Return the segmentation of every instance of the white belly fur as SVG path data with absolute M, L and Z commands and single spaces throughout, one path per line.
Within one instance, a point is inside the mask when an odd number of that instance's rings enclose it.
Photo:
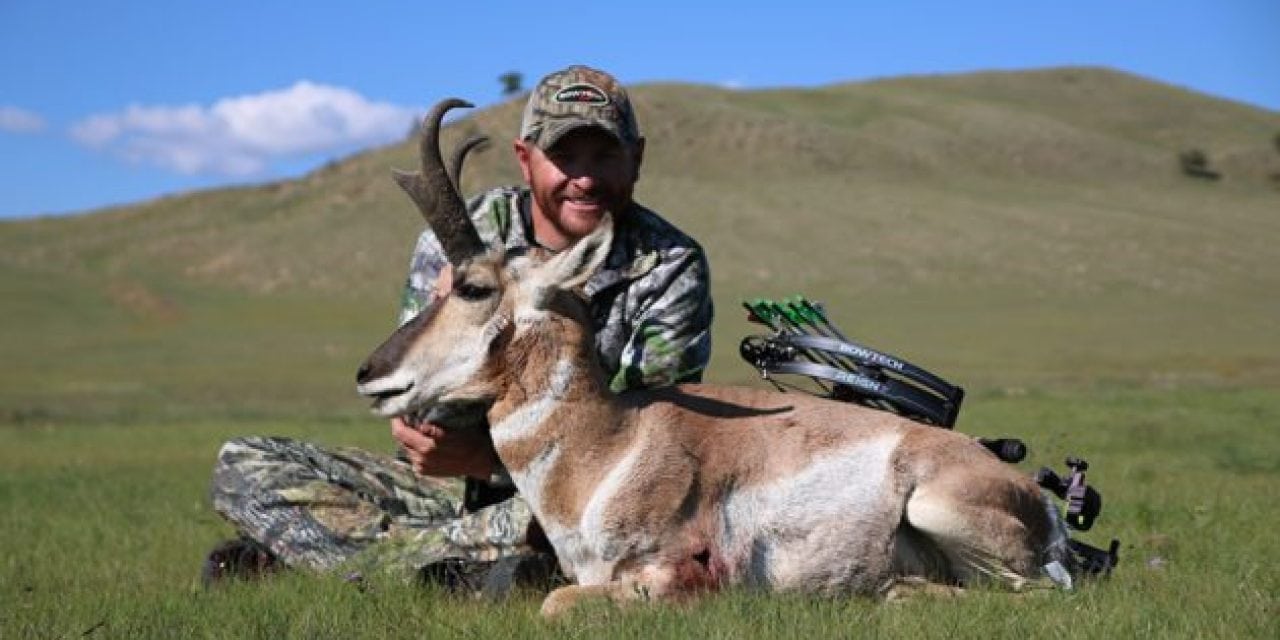
M 891 457 L 901 437 L 895 434 L 864 442 L 816 461 L 798 474 L 767 484 L 729 493 L 724 505 L 719 547 L 733 582 L 775 590 L 840 591 L 870 589 L 883 578 L 890 542 L 901 516 L 902 499 L 891 477 Z

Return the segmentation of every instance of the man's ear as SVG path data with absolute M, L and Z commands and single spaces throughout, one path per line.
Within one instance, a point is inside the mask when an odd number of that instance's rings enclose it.
M 530 158 L 533 151 L 530 142 L 518 138 L 513 141 L 513 149 L 525 183 L 530 185 L 531 181 Z
M 568 290 L 584 285 L 603 264 L 608 255 L 611 246 L 613 234 L 613 223 L 611 214 L 607 211 L 592 232 L 539 266 L 530 274 L 528 282 L 534 292 L 533 303 L 536 308 L 543 308 L 558 290 Z

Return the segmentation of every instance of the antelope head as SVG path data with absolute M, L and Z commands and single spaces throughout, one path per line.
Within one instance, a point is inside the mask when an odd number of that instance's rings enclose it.
M 607 213 L 595 231 L 554 257 L 542 250 L 508 254 L 498 250 L 486 250 L 475 229 L 457 187 L 462 157 L 475 142 L 466 141 L 447 172 L 441 159 L 438 134 L 441 119 L 449 108 L 471 105 L 455 98 L 438 103 L 424 119 L 421 149 L 421 170 L 416 173 L 395 172 L 396 181 L 410 196 L 437 237 L 453 269 L 453 288 L 399 328 L 369 356 L 357 373 L 357 390 L 373 400 L 372 412 L 385 417 L 404 416 L 411 422 L 436 421 L 460 407 L 489 406 L 500 393 L 503 376 L 498 374 L 507 346 L 548 314 L 553 301 L 584 283 L 604 262 L 612 237 L 612 222 Z

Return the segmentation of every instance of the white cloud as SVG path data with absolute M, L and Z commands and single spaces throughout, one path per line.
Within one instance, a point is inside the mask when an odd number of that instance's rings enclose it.
M 72 138 L 84 145 L 109 152 L 133 162 L 151 164 L 185 174 L 250 175 L 264 171 L 274 160 L 386 143 L 403 137 L 418 114 L 416 109 L 388 103 L 373 102 L 348 89 L 301 81 L 286 89 L 222 99 L 211 105 L 159 106 L 132 105 L 118 113 L 93 115 L 75 124 L 70 131 Z
M 38 114 L 21 108 L 9 105 L 0 105 L 0 131 L 15 133 L 38 133 L 44 130 L 46 126 L 46 120 Z
M 122 128 L 116 116 L 94 115 L 71 126 L 71 134 L 74 139 L 88 146 L 99 148 L 104 146 L 111 140 L 120 135 Z

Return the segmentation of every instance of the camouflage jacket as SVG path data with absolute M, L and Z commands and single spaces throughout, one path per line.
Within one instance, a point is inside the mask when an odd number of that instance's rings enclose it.
M 710 295 L 708 266 L 702 248 L 692 239 L 653 212 L 637 204 L 616 219 L 615 236 L 605 264 L 583 288 L 589 297 L 596 338 L 597 353 L 615 391 L 699 381 L 710 357 L 713 306 Z M 522 187 L 495 188 L 475 197 L 467 204 L 480 237 L 489 245 L 521 248 L 533 245 L 529 191 Z M 435 236 L 428 228 L 418 238 L 401 304 L 400 323 L 413 319 L 431 298 L 436 277 L 447 261 Z

